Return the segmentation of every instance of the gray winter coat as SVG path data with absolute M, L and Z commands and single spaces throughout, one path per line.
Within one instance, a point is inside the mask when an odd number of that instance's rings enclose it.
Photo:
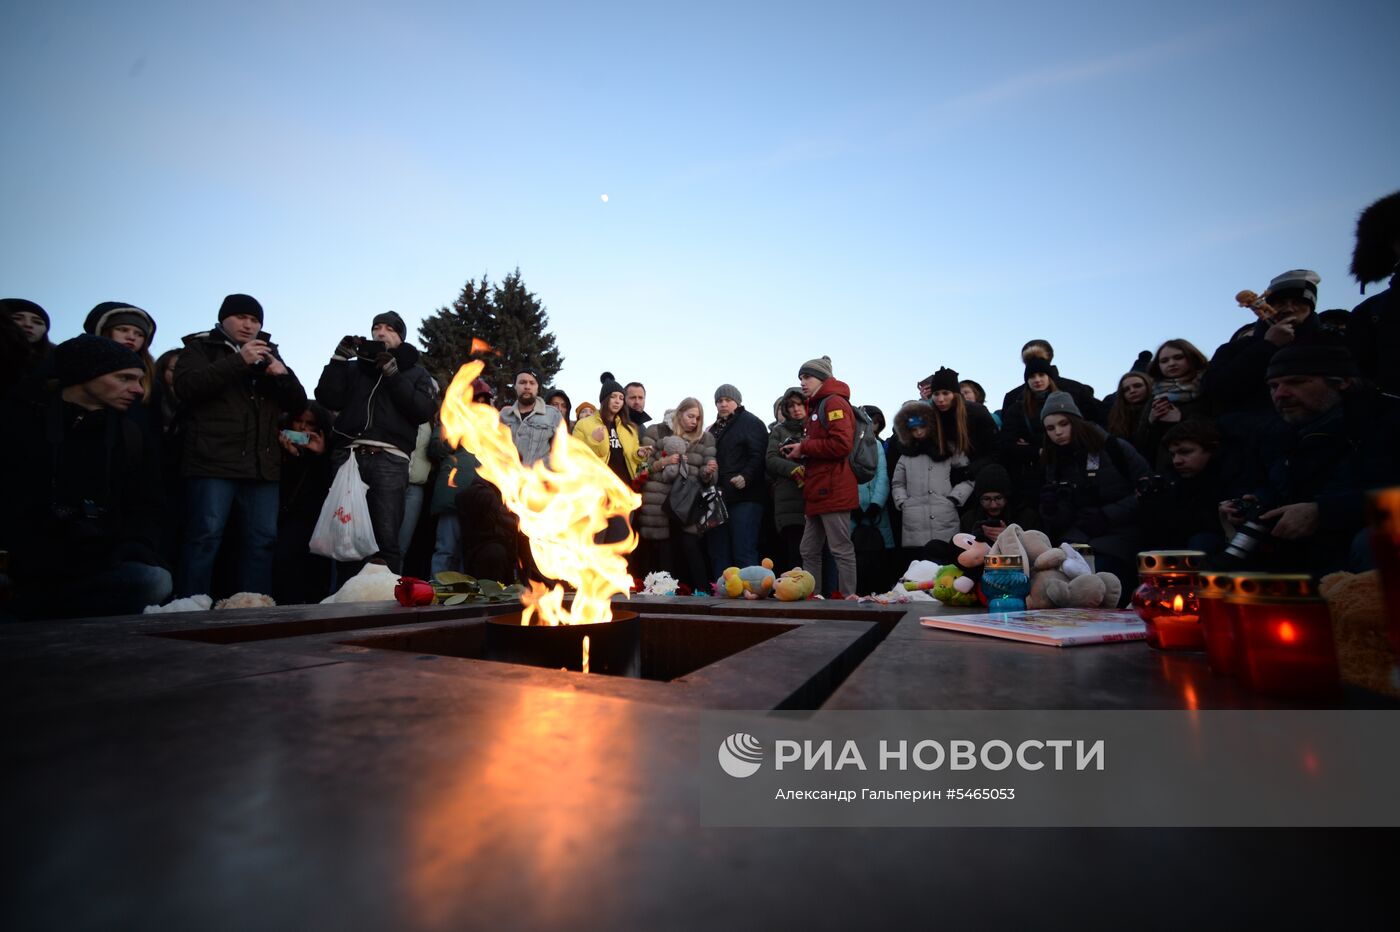
M 670 517 L 663 507 L 675 481 L 682 473 L 682 467 L 691 475 L 698 476 L 705 485 L 713 484 L 715 477 L 714 472 L 707 477 L 702 471 L 706 462 L 716 457 L 716 441 L 707 430 L 698 438 L 688 443 L 682 464 L 659 467 L 656 462 L 667 454 L 663 450 L 663 442 L 666 438 L 679 435 L 673 411 L 668 411 L 663 419 L 646 426 L 641 444 L 652 446 L 654 452 L 647 464 L 648 476 L 642 492 L 643 503 L 638 520 L 638 533 L 643 538 L 651 540 L 669 539 Z M 686 526 L 685 533 L 699 534 L 698 526 Z

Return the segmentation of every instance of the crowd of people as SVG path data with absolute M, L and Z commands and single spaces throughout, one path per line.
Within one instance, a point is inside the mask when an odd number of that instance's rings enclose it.
M 796 383 L 756 415 L 737 386 L 725 382 L 712 391 L 712 419 L 699 397 L 680 398 L 653 419 L 644 384 L 603 373 L 597 401 L 578 404 L 529 365 L 520 365 L 508 387 L 476 379 L 472 400 L 496 406 L 524 464 L 546 459 L 557 430 L 569 430 L 641 496 L 641 508 L 602 531 L 603 541 L 639 535 L 630 563 L 637 578 L 661 569 L 702 592 L 726 569 L 772 557 L 781 568 L 802 565 L 829 597 L 887 590 L 911 559 L 951 562 L 959 532 L 993 543 L 1011 523 L 1092 548 L 1097 564 L 1134 588 L 1136 553 L 1148 549 L 1202 549 L 1214 565 L 1316 574 L 1371 567 L 1365 532 L 1365 495 L 1400 482 L 1400 336 L 1396 281 L 1400 250 L 1399 191 L 1366 209 L 1359 224 L 1351 271 L 1362 286 L 1389 279 L 1389 286 L 1354 309 L 1317 310 L 1319 275 L 1303 268 L 1282 272 L 1252 306 L 1258 317 L 1209 354 L 1178 335 L 1139 355 L 1106 396 L 1058 371 L 1050 342 L 1034 338 L 1020 347 L 1024 378 L 993 408 L 983 387 L 947 365 L 915 383 L 918 394 L 887 417 L 876 405 L 858 405 L 828 356 L 791 362 Z M 307 545 L 337 470 L 353 456 L 363 479 L 378 552 L 367 559 L 416 576 L 452 569 L 505 582 L 539 577 L 526 541 L 493 485 L 476 477 L 473 453 L 447 443 L 438 420 L 439 393 L 397 312 L 375 315 L 367 337 L 346 336 L 332 349 L 310 396 L 267 333 L 262 305 L 248 294 L 226 296 L 213 326 L 154 359 L 155 317 L 133 303 L 101 302 L 86 317 L 83 334 L 53 344 L 46 310 L 23 298 L 0 301 L 5 421 L 12 448 L 1 462 L 9 495 L 0 518 L 4 613 L 23 618 L 132 613 L 175 596 L 259 591 L 283 603 L 319 601 L 359 568 L 312 554 Z M 678 508 L 678 483 L 702 492 Z

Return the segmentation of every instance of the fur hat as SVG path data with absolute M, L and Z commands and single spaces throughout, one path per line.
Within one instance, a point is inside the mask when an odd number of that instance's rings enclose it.
M 1301 291 L 1315 309 L 1317 302 L 1320 277 L 1316 272 L 1304 269 L 1293 269 L 1274 277 L 1265 292 L 1264 297 L 1267 297 L 1290 291 Z
M 604 371 L 600 376 L 600 380 L 601 384 L 599 396 L 599 403 L 601 404 L 607 401 L 608 398 L 613 392 L 625 395 L 625 388 L 615 377 L 612 373 Z
M 1398 261 L 1393 244 L 1400 239 L 1400 190 L 1378 200 L 1365 209 L 1358 218 L 1355 235 L 1356 241 L 1349 271 L 1364 290 L 1367 284 L 1383 280 L 1396 273 Z
M 1360 374 L 1352 355 L 1344 346 L 1314 345 L 1291 345 L 1277 351 L 1271 359 L 1266 374 L 1267 380 L 1288 376 L 1312 376 L 1342 378 L 1357 378 Z
M 931 386 L 933 391 L 949 391 L 955 393 L 959 392 L 959 380 L 957 371 L 941 366 L 930 378 Z
M 78 385 L 112 372 L 128 369 L 144 370 L 141 358 L 129 348 L 110 339 L 90 334 L 84 334 L 58 344 L 53 351 L 54 370 L 61 388 Z
M 798 372 L 799 379 L 806 375 L 825 381 L 833 376 L 832 360 L 827 355 L 819 358 L 809 360 L 802 364 Z
M 95 306 L 89 313 L 84 323 L 84 332 L 93 335 L 104 336 L 106 331 L 117 326 L 124 325 L 135 326 L 145 334 L 145 344 L 148 348 L 156 332 L 156 324 L 149 313 L 128 303 L 122 302 L 104 302 Z
M 391 310 L 379 314 L 374 317 L 372 321 L 371 327 L 381 324 L 385 324 L 397 332 L 402 342 L 407 340 L 407 328 L 405 322 L 397 312 Z
M 1050 362 L 1044 358 L 1038 357 L 1031 357 L 1025 364 L 1023 379 L 1028 380 L 1033 374 L 1040 374 L 1051 375 L 1053 370 Z
M 742 405 L 743 401 L 742 396 L 737 387 L 731 384 L 726 383 L 721 385 L 715 390 L 714 399 L 717 405 L 722 398 L 729 398 Z
M 919 426 L 931 426 L 938 413 L 929 402 L 918 399 L 905 402 L 896 413 L 894 420 L 894 432 L 900 444 L 907 449 L 913 445 L 912 429 Z
M 1061 391 L 1056 391 L 1049 394 L 1041 410 L 1040 418 L 1042 422 L 1048 417 L 1054 414 L 1066 414 L 1082 418 L 1082 414 L 1069 393 Z
M 46 332 L 51 328 L 51 320 L 49 314 L 41 306 L 34 302 L 26 299 L 14 298 L 0 299 L 0 312 L 10 316 L 23 312 L 28 312 L 36 314 L 44 321 Z
M 264 322 L 264 311 L 260 303 L 248 294 L 228 294 L 223 301 L 218 313 L 218 321 L 222 322 L 227 317 L 242 314 L 250 315 L 256 318 L 261 326 Z

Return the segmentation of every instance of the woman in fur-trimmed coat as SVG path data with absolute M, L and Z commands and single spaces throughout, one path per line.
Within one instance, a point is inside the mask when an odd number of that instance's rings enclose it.
M 664 508 L 674 482 L 683 474 L 696 475 L 704 485 L 713 485 L 717 474 L 716 445 L 714 437 L 704 429 L 703 406 L 696 398 L 686 398 L 660 421 L 651 424 L 645 429 L 642 444 L 654 450 L 648 464 L 648 477 L 642 493 L 643 502 L 638 522 L 638 534 L 653 545 L 658 568 L 671 572 L 677 579 L 695 588 L 706 586 L 708 582 L 698 526 L 680 526 Z M 684 452 L 680 452 L 677 440 L 685 442 Z

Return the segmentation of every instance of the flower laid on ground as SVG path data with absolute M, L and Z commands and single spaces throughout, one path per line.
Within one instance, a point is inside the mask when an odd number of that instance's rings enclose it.
M 453 605 L 471 601 L 498 602 L 517 601 L 525 590 L 521 584 L 504 585 L 494 580 L 485 579 L 480 580 L 466 574 L 444 571 L 435 575 L 433 580 L 429 581 L 407 576 L 399 578 L 393 593 L 400 605 L 410 607 L 434 604 Z

